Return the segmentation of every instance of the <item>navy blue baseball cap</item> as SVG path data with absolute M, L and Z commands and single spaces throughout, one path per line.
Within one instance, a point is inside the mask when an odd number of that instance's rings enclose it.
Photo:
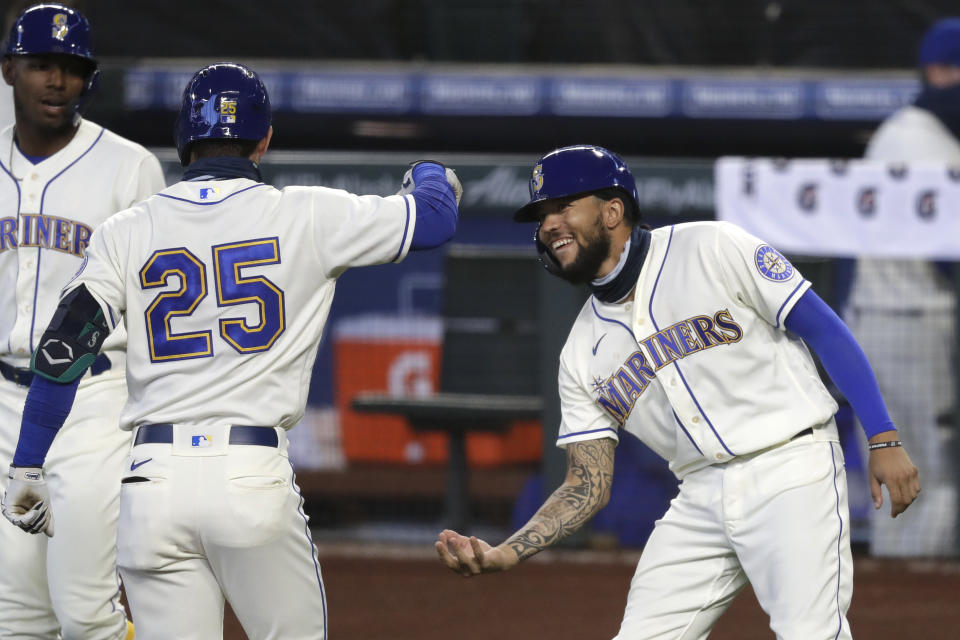
M 514 213 L 514 221 L 519 222 L 537 221 L 536 208 L 539 203 L 551 199 L 583 195 L 612 187 L 619 189 L 632 200 L 634 210 L 639 213 L 638 204 L 639 199 L 634 178 L 626 164 L 618 155 L 602 147 L 591 145 L 574 145 L 555 149 L 544 156 L 535 164 L 529 186 L 530 201 Z
M 221 62 L 204 67 L 193 76 L 185 88 L 180 112 L 175 125 L 174 137 L 181 163 L 186 167 L 189 159 L 189 146 L 195 141 L 208 139 L 231 139 L 257 141 L 266 136 L 271 124 L 272 114 L 270 102 L 266 87 L 255 72 L 241 63 Z
M 951 17 L 938 20 L 925 34 L 920 45 L 918 58 L 919 66 L 924 67 L 931 64 L 946 64 L 960 67 L 960 17 Z
M 24 10 L 18 17 L 12 26 L 4 47 L 3 55 L 9 56 L 56 54 L 66 55 L 81 59 L 87 64 L 91 75 L 97 68 L 97 63 L 92 54 L 90 25 L 86 17 L 76 10 L 59 4 L 50 3 L 32 6 Z

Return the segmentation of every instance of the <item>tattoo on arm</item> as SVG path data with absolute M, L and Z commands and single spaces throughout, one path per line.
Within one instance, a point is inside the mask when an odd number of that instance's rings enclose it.
M 520 560 L 533 555 L 571 534 L 586 522 L 608 502 L 611 487 L 614 463 L 615 440 L 608 438 L 573 443 L 567 446 L 567 473 L 565 481 L 545 502 L 527 524 L 507 540 L 506 544 L 517 553 Z

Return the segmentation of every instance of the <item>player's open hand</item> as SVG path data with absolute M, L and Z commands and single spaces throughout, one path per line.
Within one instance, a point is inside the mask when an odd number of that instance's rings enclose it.
M 896 517 L 907 509 L 917 497 L 921 489 L 918 471 L 904 448 L 900 446 L 883 448 L 870 451 L 868 469 L 871 493 L 876 509 L 880 509 L 884 503 L 881 485 L 886 485 L 890 497 L 891 517 Z M 870 438 L 870 443 L 889 441 L 896 438 L 896 432 L 886 432 Z
M 465 577 L 509 569 L 519 561 L 515 553 L 511 550 L 502 546 L 492 547 L 484 541 L 473 536 L 467 537 L 451 530 L 444 530 L 439 535 L 435 547 L 441 560 L 447 567 Z

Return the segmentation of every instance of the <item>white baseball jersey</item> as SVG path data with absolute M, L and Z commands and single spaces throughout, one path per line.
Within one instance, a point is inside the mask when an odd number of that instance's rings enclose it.
M 127 351 L 129 400 L 122 419 L 126 428 L 143 423 L 244 424 L 291 428 L 304 412 L 312 365 L 333 296 L 336 278 L 348 267 L 402 260 L 409 248 L 415 220 L 413 196 L 357 196 L 344 191 L 317 187 L 288 187 L 282 190 L 243 178 L 229 180 L 180 182 L 142 203 L 109 219 L 95 232 L 87 251 L 86 266 L 68 288 L 85 284 L 114 322 L 126 315 L 129 335 Z
M 0 133 L 0 359 L 15 367 L 28 367 L 31 354 L 58 304 L 62 288 L 79 267 L 94 228 L 111 215 L 155 193 L 165 186 L 158 159 L 146 149 L 84 119 L 72 140 L 59 152 L 35 165 L 22 155 L 14 141 L 12 126 Z M 103 349 L 117 366 L 108 374 L 122 376 L 123 332 L 112 337 Z
M 620 427 L 635 435 L 666 460 L 678 476 L 786 441 L 802 430 L 827 423 L 838 407 L 822 383 L 805 344 L 784 332 L 783 320 L 811 284 L 773 248 L 729 223 L 703 222 L 664 227 L 653 231 L 650 246 L 637 284 L 633 302 L 607 305 L 592 297 L 583 306 L 561 354 L 559 379 L 562 414 L 558 445 L 600 437 L 617 438 Z
M 348 267 L 402 260 L 410 247 L 415 221 L 414 196 L 361 196 L 322 187 L 288 187 L 282 190 L 244 178 L 181 182 L 107 221 L 93 235 L 83 270 L 70 286 L 87 285 L 113 323 L 125 316 L 129 330 L 127 372 L 130 397 L 122 419 L 125 426 L 152 429 L 150 423 L 173 423 L 171 442 L 133 442 L 122 482 L 117 559 L 137 624 L 137 637 L 148 640 L 172 638 L 202 639 L 222 636 L 224 596 L 232 604 L 249 636 L 311 640 L 327 638 L 326 599 L 318 560 L 288 457 L 286 432 L 304 412 L 312 367 L 334 292 L 336 278 Z M 261 433 L 277 433 L 277 445 L 231 446 L 234 425 L 251 426 Z
M 120 604 L 115 558 L 121 467 L 130 436 L 118 429 L 120 411 L 126 398 L 123 358 L 124 331 L 111 335 L 103 350 L 114 366 L 83 378 L 77 395 L 77 405 L 51 447 L 45 466 L 56 522 L 56 537 L 26 536 L 14 528 L 0 526 L 0 636 L 43 637 L 125 638 L 125 613 Z M 82 121 L 74 137 L 64 148 L 35 165 L 21 154 L 14 143 L 12 126 L 0 132 L 0 361 L 17 368 L 29 367 L 30 356 L 57 306 L 62 289 L 79 268 L 94 228 L 109 216 L 160 190 L 165 185 L 158 160 L 141 146 L 120 137 L 91 122 Z M 0 377 L 0 457 L 7 463 L 13 459 L 27 388 Z M 0 485 L 6 486 L 6 474 L 0 474 Z
M 632 302 L 606 305 L 591 297 L 584 306 L 562 351 L 559 377 L 562 416 L 558 445 L 596 438 L 618 438 L 619 428 L 634 434 L 665 459 L 681 481 L 680 490 L 648 539 L 632 582 L 618 640 L 667 637 L 704 638 L 738 592 L 750 582 L 778 638 L 850 638 L 846 614 L 852 595 L 852 565 L 843 457 L 832 416 L 838 407 L 819 378 L 812 358 L 802 341 L 784 331 L 784 319 L 811 284 L 775 249 L 730 223 L 704 222 L 655 229 Z

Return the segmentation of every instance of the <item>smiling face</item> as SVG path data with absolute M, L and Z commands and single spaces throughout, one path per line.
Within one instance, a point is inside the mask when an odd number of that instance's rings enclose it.
M 18 131 L 28 127 L 40 135 L 55 135 L 70 132 L 75 126 L 76 106 L 85 86 L 89 65 L 82 59 L 73 56 L 58 54 L 10 56 L 3 61 L 3 75 L 6 82 L 13 87 Z
M 576 199 L 566 198 L 545 201 L 538 207 L 537 216 L 540 222 L 537 236 L 559 265 L 561 277 L 575 284 L 583 284 L 604 275 L 604 265 L 610 261 L 611 247 L 611 235 L 605 220 L 605 208 L 610 204 L 590 194 Z

